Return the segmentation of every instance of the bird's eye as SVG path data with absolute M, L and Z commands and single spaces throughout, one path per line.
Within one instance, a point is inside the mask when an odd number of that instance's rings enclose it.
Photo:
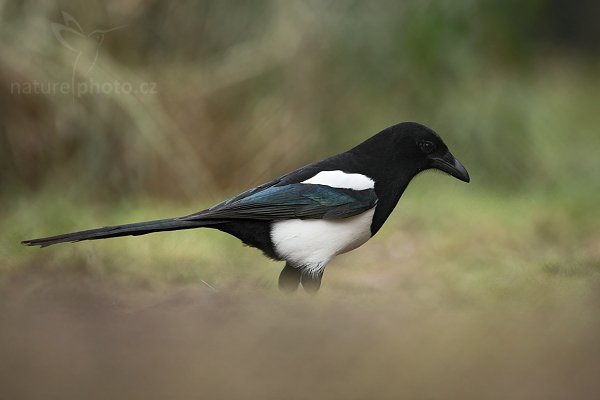
M 419 147 L 422 152 L 426 154 L 429 154 L 436 150 L 436 145 L 432 142 L 428 141 L 422 141 L 419 143 Z

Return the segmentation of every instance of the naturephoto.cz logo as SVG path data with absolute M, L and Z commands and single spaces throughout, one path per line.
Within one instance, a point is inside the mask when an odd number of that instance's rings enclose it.
M 74 82 L 44 82 L 36 80 L 24 82 L 11 82 L 10 90 L 11 94 L 38 95 L 42 94 L 46 95 L 51 94 L 73 95 L 75 97 L 79 97 L 89 94 L 130 94 L 139 95 L 158 94 L 156 82 L 143 82 L 136 84 L 128 82 L 123 82 L 116 80 L 99 82 L 88 76 L 87 79 Z
M 125 28 L 123 25 L 107 29 L 97 29 L 86 33 L 74 17 L 62 11 L 63 23 L 51 23 L 50 27 L 57 40 L 74 54 L 74 60 L 72 66 L 70 82 L 45 82 L 37 80 L 22 82 L 12 82 L 10 88 L 12 94 L 23 94 L 27 95 L 34 94 L 71 94 L 74 98 L 90 94 L 125 94 L 142 95 L 157 94 L 157 82 L 132 82 L 115 79 L 98 81 L 89 74 L 96 66 L 105 37 L 112 32 Z

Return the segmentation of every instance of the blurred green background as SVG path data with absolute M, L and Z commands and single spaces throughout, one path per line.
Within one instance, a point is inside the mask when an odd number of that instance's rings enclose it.
M 0 357 L 6 361 L 0 398 L 37 398 L 51 392 L 60 398 L 283 398 L 443 398 L 592 398 L 600 392 L 596 377 L 600 374 L 600 214 L 600 134 L 600 3 L 592 1 L 534 0 L 528 2 L 483 0 L 331 1 L 62 1 L 0 0 L 0 255 Z M 275 288 L 280 266 L 222 233 L 200 230 L 64 245 L 38 250 L 20 246 L 21 240 L 88 228 L 191 213 L 310 162 L 341 152 L 388 126 L 401 121 L 417 121 L 435 129 L 472 174 L 469 186 L 440 174 L 424 174 L 415 179 L 382 231 L 368 244 L 329 265 L 322 290 L 318 297 L 280 297 Z

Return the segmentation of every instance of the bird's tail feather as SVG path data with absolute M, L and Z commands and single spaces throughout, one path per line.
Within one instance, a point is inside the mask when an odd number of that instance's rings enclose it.
M 24 245 L 46 247 L 54 244 L 66 242 L 76 242 L 86 240 L 92 240 L 133 235 L 142 235 L 154 232 L 189 229 L 212 225 L 221 222 L 216 220 L 199 220 L 189 221 L 178 218 L 166 219 L 106 227 L 64 234 L 50 237 L 21 241 Z

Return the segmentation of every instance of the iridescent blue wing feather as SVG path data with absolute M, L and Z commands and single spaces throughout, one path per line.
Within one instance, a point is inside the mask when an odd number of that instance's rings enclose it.
M 334 219 L 345 218 L 359 214 L 374 207 L 377 202 L 377 197 L 373 189 L 361 190 L 335 188 L 324 185 L 295 183 L 283 186 L 272 186 L 244 197 L 226 201 L 210 209 L 182 218 L 186 220 L 219 219 L 250 219 L 259 220 L 306 219 Z

